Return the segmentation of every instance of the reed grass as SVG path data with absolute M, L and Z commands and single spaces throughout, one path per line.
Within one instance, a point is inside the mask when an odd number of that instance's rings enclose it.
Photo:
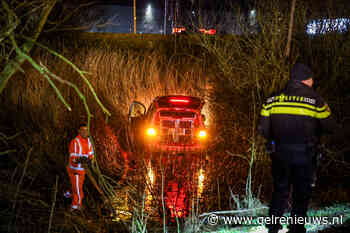
M 73 216 L 67 212 L 61 191 L 70 186 L 65 169 L 68 157 L 68 143 L 74 138 L 79 122 L 87 120 L 84 106 L 73 88 L 52 79 L 73 111 L 68 111 L 39 72 L 27 63 L 22 66 L 25 73 L 18 73 L 11 80 L 1 96 L 0 123 L 0 156 L 8 162 L 9 166 L 1 171 L 0 200 L 4 200 L 4 211 L 0 214 L 9 221 L 4 227 L 10 232 L 28 232 L 38 232 L 44 229 L 53 232 L 95 232 L 140 231 L 144 232 L 165 231 L 146 216 L 141 194 L 147 185 L 147 170 L 144 163 L 137 172 L 141 177 L 122 179 L 128 165 L 119 148 L 129 152 L 126 137 L 127 115 L 130 103 L 135 99 L 148 105 L 158 95 L 177 94 L 200 96 L 208 102 L 205 109 L 212 137 L 212 141 L 206 154 L 205 175 L 208 180 L 200 200 L 193 198 L 191 221 L 183 231 L 200 230 L 199 213 L 222 210 L 231 203 L 231 208 L 251 208 L 260 203 L 256 201 L 261 187 L 261 202 L 268 200 L 271 191 L 270 160 L 257 139 L 255 127 L 262 101 L 273 92 L 281 89 L 288 80 L 290 66 L 298 59 L 312 65 L 319 85 L 318 89 L 330 104 L 335 106 L 335 113 L 339 120 L 349 118 L 349 111 L 342 108 L 348 99 L 347 84 L 350 76 L 349 61 L 349 34 L 332 34 L 309 37 L 296 33 L 293 38 L 291 60 L 285 60 L 283 56 L 288 22 L 282 16 L 285 12 L 272 4 L 263 6 L 263 12 L 272 14 L 261 16 L 266 20 L 259 27 L 259 34 L 209 37 L 201 35 L 191 35 L 182 37 L 144 36 L 126 36 L 127 40 L 118 36 L 84 34 L 77 38 L 66 35 L 53 41 L 42 40 L 41 43 L 53 48 L 78 67 L 94 88 L 98 97 L 111 114 L 107 122 L 88 85 L 65 61 L 46 51 L 37 49 L 32 57 L 37 64 L 41 64 L 59 77 L 76 85 L 85 96 L 92 115 L 91 124 L 91 133 L 96 145 L 97 163 L 94 169 L 100 174 L 96 177 L 97 183 L 106 182 L 103 191 L 119 205 L 122 201 L 117 198 L 126 196 L 128 204 L 139 212 L 134 212 L 134 219 L 117 222 L 110 222 L 108 206 L 88 178 L 85 185 L 86 194 L 85 209 L 80 216 Z M 341 171 L 346 171 L 348 164 L 339 162 L 340 155 L 331 150 L 335 157 L 331 164 L 324 164 L 324 174 L 332 165 Z M 297 4 L 296 15 L 296 29 L 306 20 L 305 8 Z M 50 189 L 55 183 L 59 177 L 56 200 L 54 206 Z M 128 153 L 130 159 L 139 160 L 145 155 Z M 161 210 L 164 204 L 155 202 Z M 329 199 L 329 192 L 322 197 Z M 346 194 L 342 192 L 342 198 L 347 198 Z M 134 227 L 128 227 L 131 220 Z

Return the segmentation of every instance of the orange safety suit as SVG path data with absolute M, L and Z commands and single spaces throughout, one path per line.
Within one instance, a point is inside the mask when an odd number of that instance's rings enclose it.
M 67 171 L 72 185 L 72 209 L 80 209 L 84 195 L 83 191 L 83 187 L 85 175 L 85 170 L 82 165 L 77 159 L 82 158 L 93 159 L 94 155 L 93 147 L 90 141 L 90 139 L 82 137 L 79 135 L 71 141 L 69 149 L 69 163 L 67 167 Z

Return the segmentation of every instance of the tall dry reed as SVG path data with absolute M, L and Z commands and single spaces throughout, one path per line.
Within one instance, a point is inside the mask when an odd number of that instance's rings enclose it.
M 286 11 L 274 4 L 263 6 L 264 20 L 259 26 L 257 34 L 211 37 L 195 35 L 180 38 L 152 36 L 129 37 L 127 41 L 113 35 L 85 36 L 76 38 L 68 36 L 60 38 L 53 42 L 44 41 L 68 58 L 81 69 L 87 72 L 87 76 L 101 100 L 112 114 L 107 122 L 85 84 L 73 69 L 55 56 L 38 49 L 33 56 L 36 61 L 40 62 L 57 75 L 76 84 L 86 96 L 93 115 L 91 135 L 96 139 L 97 156 L 103 174 L 112 178 L 111 183 L 119 190 L 124 190 L 132 204 L 141 208 L 138 189 L 131 186 L 127 189 L 119 182 L 125 170 L 125 159 L 116 146 L 118 142 L 126 150 L 123 140 L 129 104 L 135 99 L 148 105 L 157 95 L 178 94 L 199 96 L 209 101 L 205 111 L 212 130 L 212 144 L 207 155 L 206 176 L 210 181 L 203 192 L 206 202 L 200 204 L 203 211 L 222 209 L 230 203 L 234 207 L 230 188 L 234 194 L 246 194 L 246 178 L 250 177 L 250 190 L 256 197 L 261 183 L 264 199 L 268 199 L 271 188 L 268 157 L 261 147 L 250 147 L 257 144 L 253 122 L 257 121 L 260 105 L 266 96 L 282 88 L 288 79 L 290 65 L 298 59 L 311 65 L 320 84 L 318 90 L 322 92 L 341 120 L 348 118 L 350 113 L 344 107 L 349 99 L 346 84 L 349 80 L 349 33 L 340 35 L 334 34 L 306 37 L 298 32 L 293 35 L 292 56 L 287 62 L 283 57 L 287 27 Z M 26 225 L 29 232 L 37 232 L 50 226 L 51 232 L 106 232 L 118 229 L 129 230 L 122 224 L 105 224 L 106 206 L 91 182 L 86 182 L 86 216 L 70 216 L 66 211 L 61 191 L 69 186 L 65 168 L 69 141 L 76 135 L 76 128 L 80 121 L 87 120 L 84 107 L 72 88 L 56 83 L 63 95 L 72 106 L 73 112 L 67 111 L 44 78 L 27 63 L 22 68 L 25 72 L 16 75 L 0 98 L 1 104 L 0 115 L 1 149 L 12 152 L 5 155 L 8 167 L 2 171 L 1 197 L 6 210 L 2 214 L 9 224 L 0 226 L 12 232 L 21 232 Z M 297 4 L 296 15 L 296 28 L 301 28 L 306 19 L 305 8 Z M 345 170 L 345 164 L 332 160 L 338 170 Z M 55 193 L 56 174 L 59 178 L 57 199 Z M 50 219 L 51 206 L 58 209 Z M 250 166 L 251 156 L 254 156 L 254 164 Z

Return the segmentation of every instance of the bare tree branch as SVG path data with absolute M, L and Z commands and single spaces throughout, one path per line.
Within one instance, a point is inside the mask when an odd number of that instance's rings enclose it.
M 24 38 L 38 46 L 45 49 L 46 50 L 59 58 L 68 64 L 77 72 L 87 85 L 89 88 L 89 89 L 94 96 L 96 101 L 105 113 L 109 116 L 111 116 L 111 114 L 108 110 L 102 103 L 98 97 L 93 87 L 84 74 L 87 73 L 81 70 L 74 64 L 66 58 L 60 54 L 56 52 L 41 44 L 34 41 L 31 38 L 25 37 Z M 69 85 L 75 89 L 74 86 L 76 85 Z M 69 84 L 67 80 L 65 84 Z M 81 97 L 79 93 L 78 93 L 80 97 Z
M 18 55 L 9 62 L 8 62 L 3 70 L 0 74 L 0 95 L 13 75 L 18 69 L 18 64 L 20 65 L 26 60 L 23 56 L 19 55 Z M 40 34 L 47 20 L 49 15 L 53 8 L 56 3 L 56 0 L 52 0 L 48 2 L 48 4 L 42 10 L 39 23 L 37 25 L 36 29 L 34 29 L 34 32 L 32 37 L 34 41 L 36 41 Z M 33 46 L 33 42 L 27 42 L 25 43 L 24 43 L 21 50 L 25 53 L 29 53 Z M 2 4 L 3 4 L 5 10 L 7 11 L 8 15 L 16 15 L 13 10 L 11 10 L 7 3 L 3 0 L 2 0 Z M 10 21 L 9 24 L 15 23 Z

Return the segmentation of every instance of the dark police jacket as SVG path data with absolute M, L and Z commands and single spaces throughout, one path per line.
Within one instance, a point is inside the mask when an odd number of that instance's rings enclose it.
M 276 145 L 302 145 L 311 146 L 315 144 L 323 130 L 332 132 L 337 129 L 337 124 L 331 117 L 331 113 L 330 109 L 323 99 L 311 88 L 300 82 L 291 80 L 287 85 L 284 91 L 267 99 L 262 108 L 258 130 L 261 135 L 268 140 L 273 140 Z

